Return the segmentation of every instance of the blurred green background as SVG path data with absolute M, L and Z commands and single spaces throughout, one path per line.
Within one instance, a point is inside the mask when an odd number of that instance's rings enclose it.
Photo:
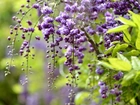
M 2 62 L 7 56 L 7 49 L 8 41 L 6 40 L 9 34 L 10 27 L 9 29 L 10 24 L 12 24 L 12 18 L 11 20 L 12 14 L 13 16 L 16 10 L 15 5 L 17 5 L 15 4 L 19 1 L 17 0 L 15 1 L 17 1 L 17 2 L 13 2 L 11 1 L 13 0 L 0 0 L 0 105 L 18 105 L 18 95 L 13 89 L 13 88 L 18 82 L 19 74 L 13 73 L 13 74 L 6 77 L 4 75 L 5 66 L 1 64 L 3 63 Z
M 43 70 L 43 57 L 40 56 L 43 56 L 43 51 L 39 51 L 38 56 L 36 56 L 40 58 L 41 59 L 37 62 L 34 61 L 35 68 L 36 68 L 33 74 L 33 75 L 30 76 L 30 80 L 32 81 L 27 87 L 27 84 L 26 84 L 22 86 L 20 82 L 24 82 L 25 78 L 24 73 L 21 69 L 20 62 L 21 64 L 22 58 L 20 57 L 16 57 L 15 60 L 16 69 L 12 69 L 11 74 L 5 77 L 4 70 L 5 72 L 6 63 L 9 59 L 7 55 L 8 49 L 7 51 L 7 46 L 9 43 L 7 39 L 7 38 L 10 34 L 9 35 L 10 29 L 9 27 L 12 23 L 13 25 L 12 16 L 19 10 L 20 6 L 26 2 L 26 0 L 0 0 L 0 105 L 39 105 L 39 101 L 36 100 L 40 100 L 42 96 L 44 98 L 44 94 L 40 94 L 44 87 L 44 90 L 46 86 L 44 74 L 45 74 Z M 44 101 L 40 101 L 40 105 L 44 105 L 45 103 Z M 16 43 L 16 47 L 20 46 L 20 44 Z M 45 91 L 46 92 L 47 92 L 47 88 Z M 38 95 L 43 95 L 41 96 Z

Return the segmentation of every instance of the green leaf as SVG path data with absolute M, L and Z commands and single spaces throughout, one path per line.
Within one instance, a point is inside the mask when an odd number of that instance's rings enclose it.
M 112 56 L 115 56 L 117 52 L 118 52 L 120 48 L 120 44 L 117 44 L 114 48 L 112 54 Z
M 125 43 L 120 45 L 120 50 L 126 49 L 128 46 L 129 45 Z
M 135 77 L 134 80 L 136 83 L 140 84 L 140 72 L 137 72 Z
M 137 57 L 133 56 L 131 58 L 132 68 L 135 70 L 140 70 L 140 61 Z
M 108 30 L 107 33 L 113 33 L 122 32 L 122 31 L 127 29 L 129 26 L 127 25 L 123 25 L 116 27 Z
M 136 47 L 139 51 L 140 49 L 140 32 L 139 30 L 137 37 L 135 44 Z
M 124 49 L 128 47 L 128 44 L 125 43 L 120 45 L 120 50 Z
M 128 44 L 120 44 L 122 45 L 118 44 L 117 44 L 113 50 L 112 55 L 113 56 L 115 56 L 116 55 L 118 51 L 123 50 L 125 50 L 128 46 Z
M 85 99 L 89 97 L 90 93 L 88 92 L 86 92 L 82 91 L 84 92 L 80 92 L 76 95 L 75 99 L 75 103 L 76 105 L 80 105 L 84 103 Z
M 140 53 L 140 52 L 136 50 L 132 50 L 130 51 L 125 53 L 124 55 L 127 56 L 138 56 Z
M 128 71 L 130 71 L 132 67 L 131 68 L 131 64 L 125 61 L 121 60 L 117 58 L 108 58 L 109 61 L 112 66 L 115 70 Z
M 132 28 L 131 33 L 131 41 L 133 44 L 134 45 L 136 41 L 138 33 L 139 30 L 136 28 Z
M 126 74 L 124 76 L 121 84 L 123 85 L 121 86 L 127 86 L 131 85 L 136 74 L 136 71 L 131 71 Z
M 114 47 L 114 45 L 109 48 L 105 50 L 107 51 L 104 52 L 104 54 L 108 54 L 111 53 Z
M 101 65 L 107 68 L 112 69 L 113 69 L 112 65 L 107 62 L 103 61 L 98 61 L 98 64 L 96 65 Z
M 123 40 L 128 43 L 132 42 L 131 41 L 131 36 L 128 31 L 127 29 L 122 31 L 124 32 L 124 36 L 123 34 Z
M 132 16 L 131 17 L 134 22 L 137 26 L 140 31 L 140 23 L 139 25 L 140 21 L 140 15 L 133 13 L 132 11 L 128 11 Z
M 120 16 L 120 17 L 114 20 L 118 20 L 124 24 L 134 27 L 136 27 L 136 24 L 132 21 L 127 19 Z
M 116 44 L 119 44 L 121 42 L 119 41 L 114 41 L 110 43 L 114 45 Z
M 127 62 L 130 63 L 130 61 L 123 55 L 119 53 L 117 53 L 117 58 L 119 59 Z

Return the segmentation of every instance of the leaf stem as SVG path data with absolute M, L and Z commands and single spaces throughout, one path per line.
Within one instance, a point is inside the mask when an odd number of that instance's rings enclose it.
M 86 36 L 88 40 L 92 45 L 95 51 L 96 55 L 99 55 L 100 53 L 95 43 L 94 42 L 87 33 L 84 28 L 81 28 L 82 31 L 84 31 Z

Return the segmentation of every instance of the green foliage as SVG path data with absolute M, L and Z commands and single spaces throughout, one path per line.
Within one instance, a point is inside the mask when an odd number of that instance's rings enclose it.
M 120 32 L 129 28 L 129 25 L 123 25 L 116 27 L 108 30 L 107 33 L 115 33 Z
M 120 70 L 124 71 L 125 74 L 121 82 L 123 91 L 125 93 L 121 96 L 127 97 L 126 98 L 125 102 L 127 103 L 131 103 L 135 104 L 134 98 L 139 96 L 137 92 L 139 91 L 140 87 L 140 61 L 139 57 L 140 51 L 140 15 L 138 14 L 136 14 L 131 11 L 129 11 L 130 15 L 130 19 L 129 20 L 122 17 L 115 19 L 123 23 L 124 25 L 119 26 L 108 30 L 107 33 L 111 33 L 122 32 L 123 34 L 123 40 L 124 48 L 121 49 L 120 46 L 123 45 L 119 43 L 115 45 L 117 46 L 113 46 L 107 50 L 110 52 L 113 51 L 112 54 L 112 56 L 115 58 L 106 58 L 109 60 L 109 64 L 106 60 L 101 62 L 105 62 L 104 64 L 100 64 L 107 68 L 114 70 Z M 120 51 L 122 51 L 122 54 L 118 53 Z M 105 64 L 108 65 L 110 65 L 108 66 L 105 66 Z M 117 52 L 117 56 L 116 55 Z M 105 53 L 106 55 L 106 52 Z M 113 68 L 115 69 L 112 69 Z M 128 92 L 129 91 L 131 92 Z
M 136 24 L 132 21 L 120 16 L 121 17 L 119 17 L 115 19 L 121 22 L 126 25 L 134 27 L 136 27 Z
M 107 62 L 103 61 L 98 61 L 98 65 L 101 65 L 106 68 L 113 69 L 112 65 Z
M 128 44 L 124 43 L 125 44 L 120 44 L 118 43 L 114 48 L 112 52 L 112 55 L 113 57 L 116 56 L 117 52 L 122 51 L 120 50 L 125 50 L 128 46 Z
M 119 59 L 127 62 L 130 63 L 130 62 L 126 57 L 119 53 L 117 53 L 117 58 Z
M 131 36 L 128 31 L 127 29 L 125 30 L 123 30 L 124 35 L 123 36 L 123 40 L 127 43 L 131 42 Z
M 123 85 L 121 86 L 130 86 L 133 82 L 134 76 L 135 78 L 136 71 L 131 71 L 127 73 L 126 73 L 123 79 L 121 84 Z
M 140 70 L 140 59 L 139 61 L 138 57 L 134 56 L 131 57 L 132 66 L 133 70 Z
M 12 69 L 12 74 L 6 77 L 4 75 L 5 68 L 6 62 L 5 60 L 8 58 L 7 53 L 8 49 L 7 48 L 8 43 L 7 36 L 9 36 L 9 27 L 12 23 L 13 24 L 11 17 L 14 15 L 14 11 L 16 11 L 20 8 L 16 9 L 13 7 L 17 6 L 16 4 L 18 2 L 25 1 L 23 0 L 0 0 L 0 105 L 21 105 L 18 99 L 19 99 L 18 95 L 22 92 L 22 90 L 19 86 L 18 88 L 19 84 L 21 86 L 19 83 L 19 76 L 21 75 L 21 71 L 20 70 L 14 71 L 14 69 Z M 16 45 L 19 45 L 17 42 Z M 21 4 L 18 6 L 19 7 Z
M 135 45 L 138 50 L 140 50 L 140 31 L 138 31 L 138 34 L 136 40 Z
M 120 59 L 116 58 L 108 58 L 109 62 L 115 70 L 128 71 L 132 70 L 131 69 L 131 64 L 130 63 Z
M 111 53 L 114 48 L 114 45 L 105 50 L 104 54 L 108 54 Z
M 133 13 L 132 11 L 127 11 L 131 14 L 131 18 L 133 22 L 137 25 L 138 29 L 140 29 L 140 25 L 139 22 L 140 24 L 140 19 L 138 14 Z
M 135 75 L 134 81 L 140 85 L 140 71 L 138 73 L 137 71 L 136 77 Z
M 140 53 L 139 51 L 135 50 L 130 50 L 132 51 L 125 52 L 124 55 L 127 56 L 138 56 Z

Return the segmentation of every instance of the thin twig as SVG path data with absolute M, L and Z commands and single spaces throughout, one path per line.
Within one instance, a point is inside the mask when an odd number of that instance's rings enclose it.
M 99 55 L 100 53 L 96 45 L 92 39 L 91 39 L 87 33 L 84 28 L 81 28 L 82 31 L 84 31 L 87 38 L 89 42 L 90 42 L 94 49 L 96 54 Z

